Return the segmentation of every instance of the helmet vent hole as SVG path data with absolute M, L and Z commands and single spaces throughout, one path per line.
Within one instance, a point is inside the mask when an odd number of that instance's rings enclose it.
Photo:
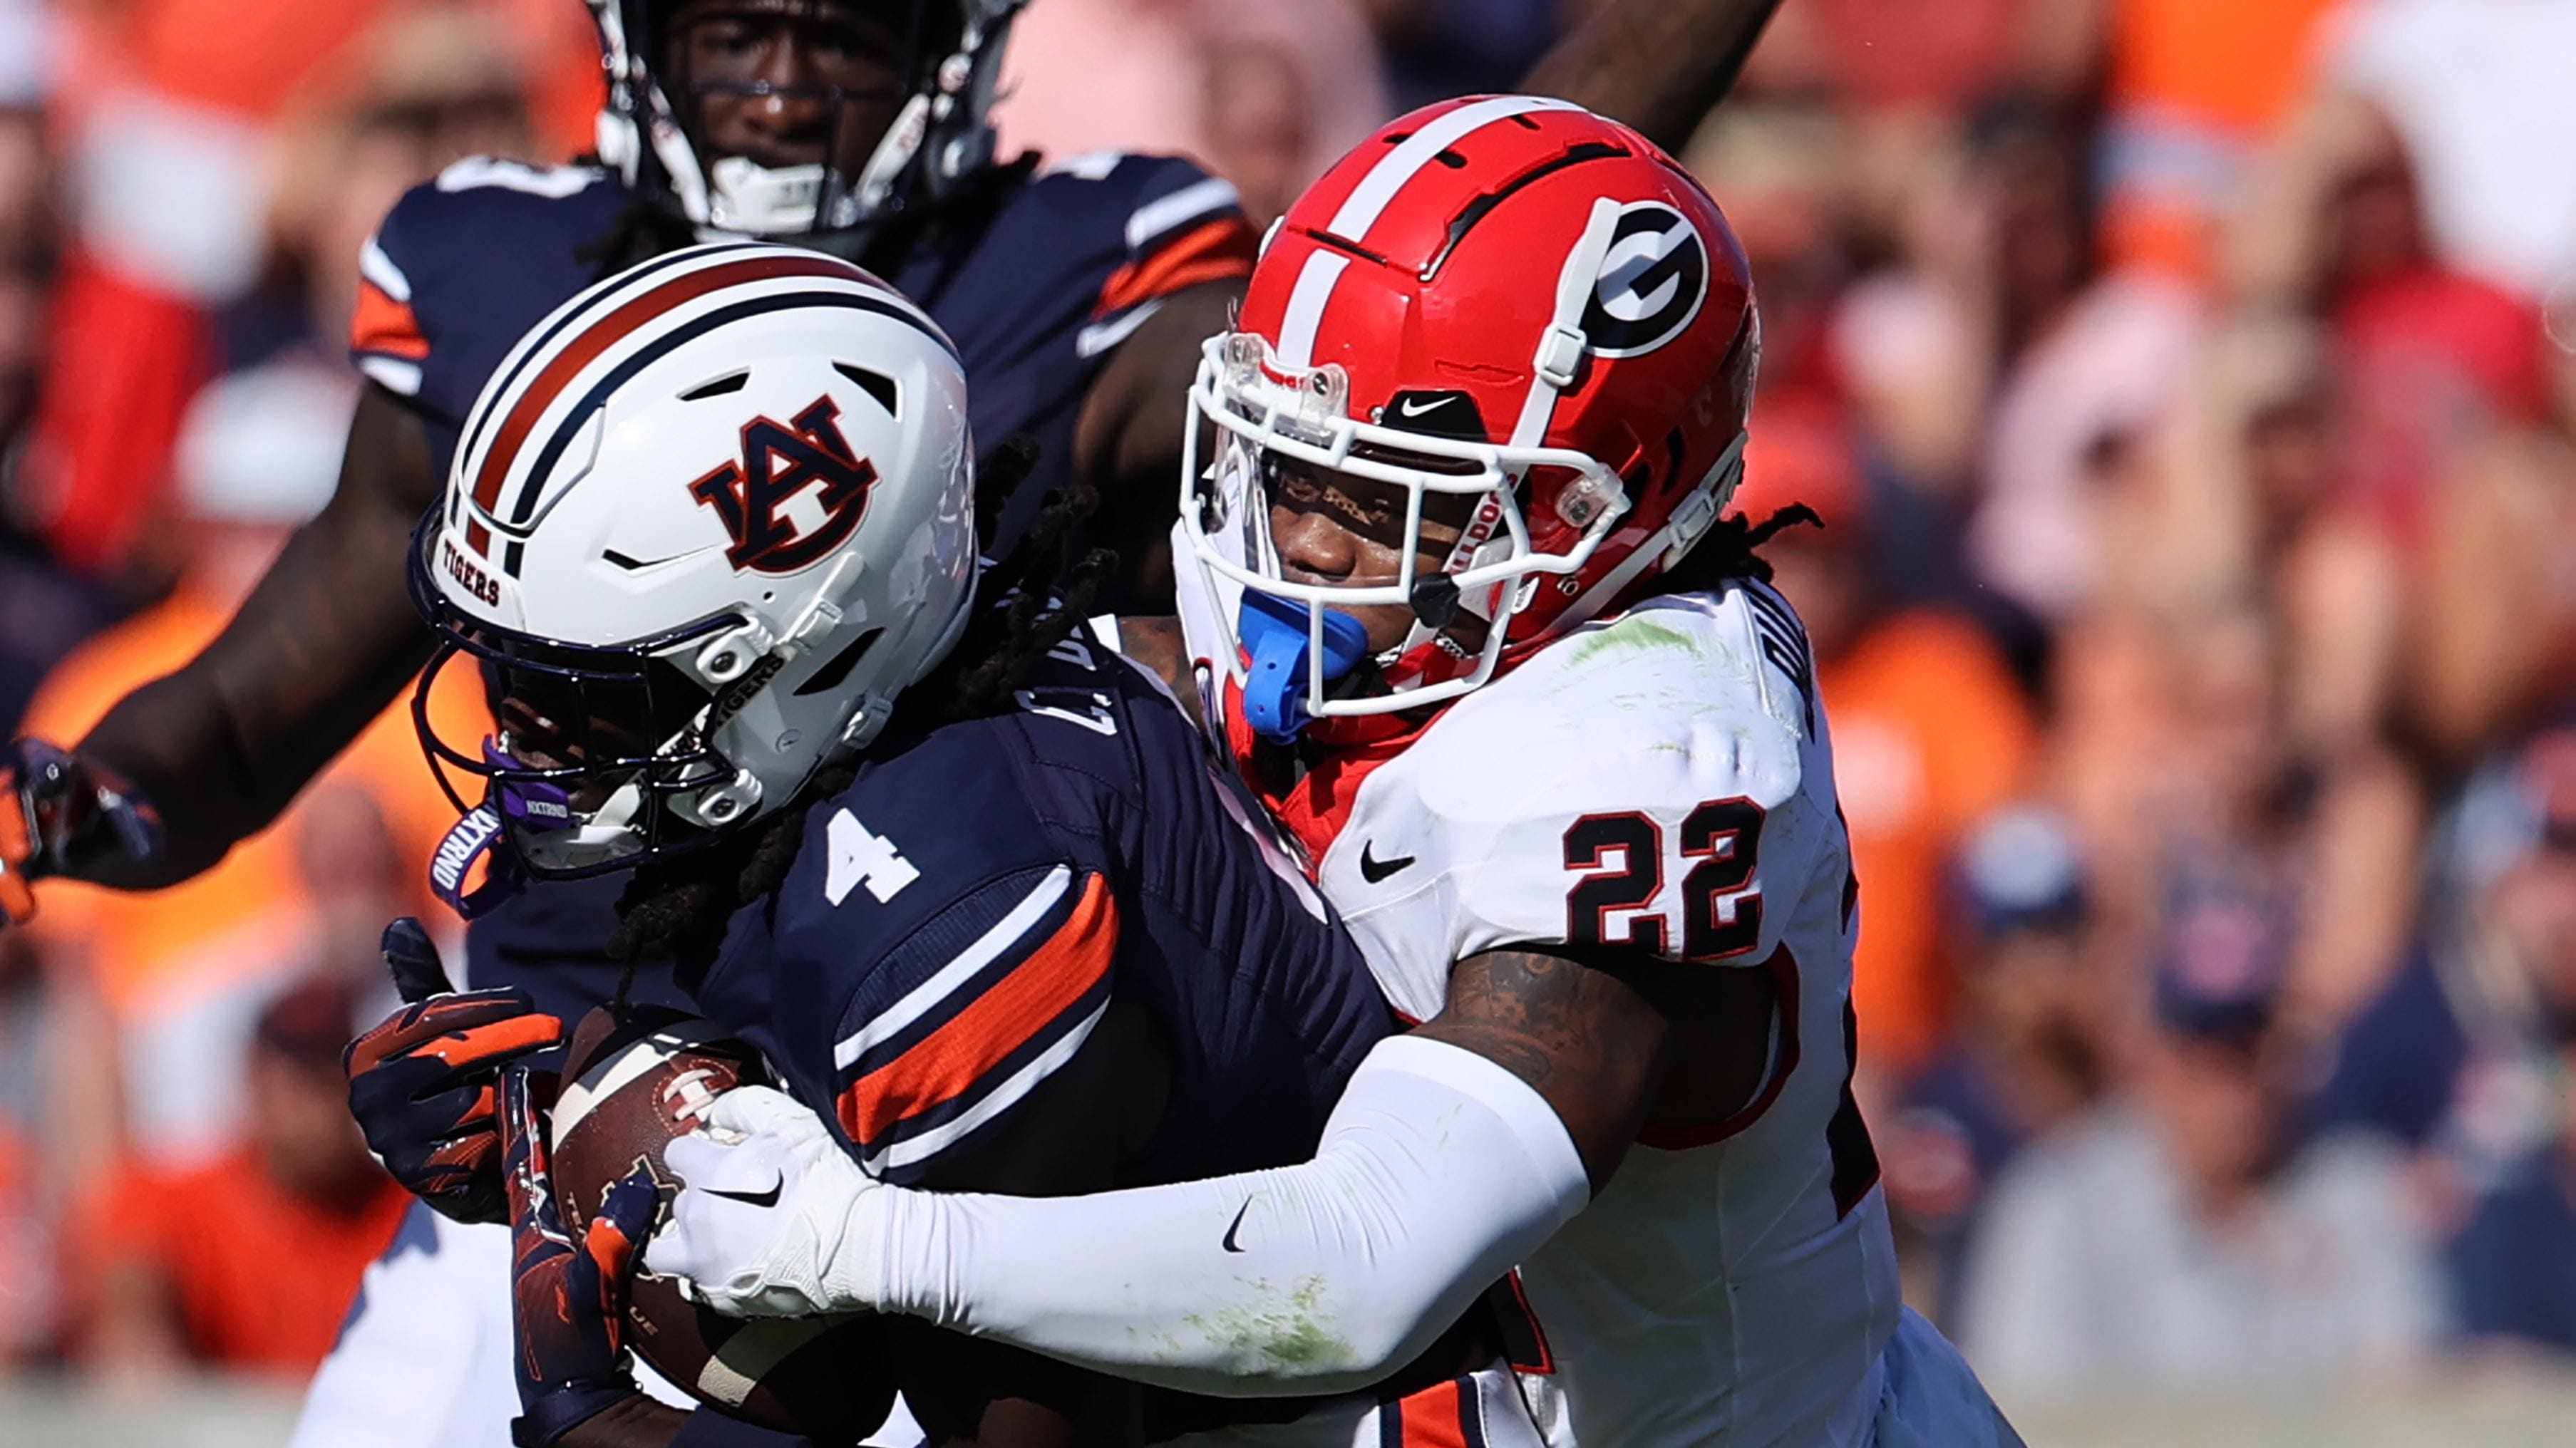
M 1467 163 L 1465 157 L 1453 150 L 1444 149 L 1434 154 L 1433 160 L 1450 169 L 1463 169 Z
M 881 405 L 889 416 L 900 419 L 898 386 L 895 380 L 887 375 L 846 362 L 837 361 L 832 364 L 835 370 L 865 391 Z
M 725 395 L 740 391 L 748 382 L 748 369 L 743 369 L 704 382 L 678 396 L 681 401 L 695 401 Z
M 837 688 L 848 676 L 855 666 L 885 631 L 880 628 L 869 630 L 828 662 L 811 677 L 793 691 L 794 697 L 803 697 Z

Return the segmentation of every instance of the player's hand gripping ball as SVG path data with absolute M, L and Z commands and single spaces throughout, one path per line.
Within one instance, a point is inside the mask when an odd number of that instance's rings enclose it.
M 636 1394 L 626 1364 L 627 1302 L 642 1243 L 659 1208 L 659 1189 L 641 1166 L 613 1186 L 584 1223 L 569 1228 L 550 1173 L 546 1125 L 534 1103 L 529 1068 L 512 1065 L 500 1078 L 498 1113 L 512 1236 L 514 1362 L 522 1411 L 511 1430 L 518 1448 L 548 1448 L 580 1424 Z
M 650 1007 L 629 1007 L 622 1015 L 604 1007 L 585 1017 L 574 1032 L 561 1093 L 553 1109 L 553 1177 L 567 1222 L 577 1231 L 640 1166 L 669 1193 L 678 1181 L 665 1152 L 697 1131 L 729 1091 L 773 1082 L 758 1052 L 709 1021 Z M 879 1427 L 891 1404 L 894 1387 L 881 1339 L 886 1320 L 867 1315 L 736 1320 L 682 1295 L 678 1278 L 656 1274 L 649 1259 L 630 1293 L 628 1344 L 660 1374 L 711 1407 L 765 1427 L 802 1434 L 819 1445 L 855 1443 Z
M 773 1317 L 870 1310 L 881 1307 L 879 1214 L 868 1210 L 889 1188 L 860 1170 L 816 1113 L 779 1091 L 750 1085 L 723 1096 L 707 1114 L 706 1130 L 672 1143 L 668 1156 L 682 1186 L 648 1259 L 655 1271 L 685 1277 L 699 1299 L 728 1316 Z

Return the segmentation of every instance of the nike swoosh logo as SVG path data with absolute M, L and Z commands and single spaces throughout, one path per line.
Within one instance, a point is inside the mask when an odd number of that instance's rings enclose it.
M 622 569 L 632 572 L 656 568 L 709 551 L 716 545 L 686 550 L 665 557 L 646 560 L 634 558 L 613 549 L 604 549 L 601 556 L 604 560 Z
M 709 1195 L 729 1200 L 738 1201 L 757 1208 L 766 1209 L 775 1207 L 780 1199 L 783 1183 L 783 1173 L 766 1191 L 755 1193 L 741 1192 L 712 1188 L 705 1188 Z
M 1415 399 L 1407 399 L 1398 403 L 1398 410 L 1400 415 L 1407 418 L 1422 416 L 1445 405 L 1448 399 L 1438 398 L 1418 404 Z
M 1418 856 L 1409 855 L 1382 860 L 1374 859 L 1371 852 L 1374 842 L 1364 842 L 1359 864 L 1360 872 L 1367 883 L 1376 884 L 1416 863 Z
M 1230 1253 L 1241 1253 L 1247 1250 L 1237 1245 L 1236 1237 L 1251 1203 L 1248 1198 L 1234 1218 L 1223 1238 L 1221 1244 L 1224 1251 Z

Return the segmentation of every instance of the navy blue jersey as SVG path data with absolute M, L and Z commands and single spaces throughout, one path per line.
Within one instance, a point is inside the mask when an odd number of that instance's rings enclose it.
M 1162 1115 L 1146 1144 L 1116 1167 L 1118 1186 L 1150 1185 L 1307 1161 L 1351 1071 L 1394 1023 L 1364 959 L 1337 917 L 1271 835 L 1267 818 L 1208 754 L 1194 723 L 1140 670 L 1095 644 L 1068 640 L 1033 671 L 1010 713 L 921 729 L 899 716 L 862 759 L 852 783 L 808 812 L 795 865 L 770 899 L 738 911 L 696 995 L 696 1008 L 762 1050 L 797 1097 L 823 1114 L 865 1169 L 903 1184 L 936 1176 L 942 1158 L 998 1126 L 1082 1046 L 1113 1000 L 1140 1006 L 1166 1045 L 1172 1070 Z M 1210 1399 L 1149 1390 L 1143 1410 L 1146 1442 L 1229 1423 L 1286 1422 L 1313 1408 L 1310 1400 Z
M 999 509 L 994 548 L 1007 548 L 1025 528 L 1043 494 L 1067 480 L 1078 406 L 1107 355 L 1176 289 L 1249 271 L 1255 240 L 1230 187 L 1184 160 L 1106 153 L 1078 158 L 997 185 L 985 201 L 944 216 L 887 267 L 887 280 L 923 304 L 958 345 L 969 378 L 971 425 L 983 445 L 1025 431 L 1042 446 L 1036 473 Z M 602 276 L 594 250 L 632 198 L 616 176 L 595 167 L 542 167 L 478 158 L 458 163 L 400 200 L 364 248 L 352 356 L 369 378 L 410 402 L 425 423 L 435 464 L 444 471 L 471 403 L 512 346 L 547 313 Z M 539 885 L 478 923 L 468 934 L 468 975 L 478 985 L 520 983 L 543 1008 L 573 1020 L 616 990 L 618 970 L 603 954 L 619 881 Z M 666 980 L 647 973 L 631 994 L 676 1005 Z
M 942 1157 L 996 1124 L 1078 1050 L 1115 997 L 1143 1008 L 1170 1048 L 1173 1079 L 1157 1135 L 1121 1172 L 1125 1185 L 1188 1179 L 1306 1159 L 1348 1074 L 1390 1026 L 1391 1014 L 1339 920 L 1267 832 L 1255 807 L 1214 767 L 1191 721 L 1140 671 L 1099 646 L 1070 640 L 1039 665 L 1010 713 L 915 730 L 898 721 L 866 754 L 851 785 L 811 808 L 794 868 L 770 900 L 739 911 L 696 997 L 700 1011 L 764 1051 L 798 1096 L 828 1116 L 863 1167 L 897 1183 L 923 1180 Z

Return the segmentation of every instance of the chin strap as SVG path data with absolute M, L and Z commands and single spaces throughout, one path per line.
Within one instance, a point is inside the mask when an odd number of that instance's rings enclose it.
M 433 893 L 465 920 L 477 919 L 524 890 L 529 879 L 510 840 L 513 828 L 530 833 L 551 833 L 573 827 L 569 796 L 560 786 L 542 782 L 495 779 L 488 788 L 485 802 L 467 813 L 451 827 L 434 851 L 429 874 Z M 493 738 L 487 736 L 483 746 L 487 763 L 506 769 L 520 766 Z M 470 890 L 465 887 L 477 862 L 487 862 L 482 882 Z
M 710 167 L 706 209 L 708 227 L 725 233 L 765 236 L 800 233 L 824 227 L 821 206 L 827 171 L 820 163 L 770 169 L 742 157 L 725 157 Z
M 1308 700 L 1310 678 L 1316 671 L 1327 684 L 1348 676 L 1367 652 L 1366 628 L 1348 613 L 1328 608 L 1322 612 L 1322 658 L 1319 672 L 1312 657 L 1314 642 L 1312 616 L 1307 604 L 1246 588 L 1239 617 L 1239 636 L 1249 656 L 1242 692 L 1244 717 L 1256 733 L 1277 743 L 1291 743 L 1310 720 Z

